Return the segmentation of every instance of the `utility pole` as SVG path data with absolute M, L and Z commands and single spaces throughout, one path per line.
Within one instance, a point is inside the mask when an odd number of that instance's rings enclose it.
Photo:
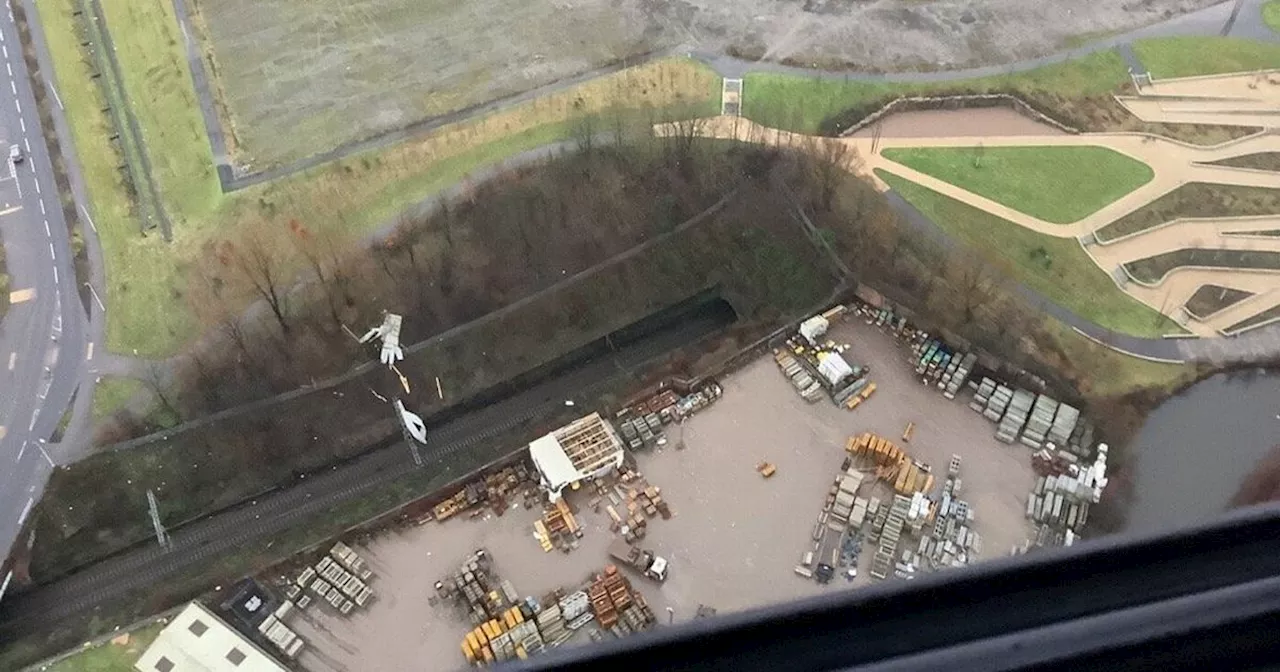
M 160 518 L 158 507 L 158 503 L 153 491 L 149 489 L 147 495 L 149 509 L 149 513 L 157 541 L 161 548 L 167 551 L 171 549 L 171 540 Z

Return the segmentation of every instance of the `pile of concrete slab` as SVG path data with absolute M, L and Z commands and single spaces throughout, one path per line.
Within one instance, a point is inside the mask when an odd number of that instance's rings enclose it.
M 1058 408 L 1058 402 L 1042 394 L 1037 397 L 1025 424 L 1024 428 L 1019 440 L 1022 444 L 1035 449 L 1040 449 L 1051 428 Z

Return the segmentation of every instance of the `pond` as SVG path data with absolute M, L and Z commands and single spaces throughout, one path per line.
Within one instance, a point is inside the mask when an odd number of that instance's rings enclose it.
M 1280 372 L 1255 371 L 1211 376 L 1153 410 L 1135 440 L 1136 470 L 1136 498 L 1129 520 L 1129 531 L 1141 533 L 1183 526 L 1212 518 L 1223 511 L 1245 477 L 1271 448 L 1280 444 Z

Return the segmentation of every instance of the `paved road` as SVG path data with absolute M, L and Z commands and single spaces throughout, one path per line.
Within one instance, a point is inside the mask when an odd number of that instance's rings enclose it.
M 291 528 L 343 501 L 353 499 L 404 476 L 414 465 L 406 445 L 398 442 L 335 469 L 259 499 L 253 503 L 180 528 L 172 533 L 173 550 L 165 552 L 152 542 L 35 591 L 14 595 L 0 605 L 0 641 L 10 640 L 41 629 L 172 577 L 193 565 Z M 717 331 L 726 325 L 721 316 L 704 316 L 662 329 L 641 341 L 621 347 L 611 355 L 580 364 L 561 375 L 517 395 L 462 416 L 433 429 L 423 454 L 430 468 L 439 468 L 435 462 L 462 450 L 503 450 L 490 439 L 563 411 L 566 399 L 584 400 L 595 396 L 646 362 Z
M 57 455 L 44 442 L 55 430 L 76 389 L 85 352 L 86 317 L 78 294 L 67 228 L 56 187 L 40 119 L 9 2 L 0 20 L 0 147 L 7 158 L 10 145 L 20 146 L 27 159 L 0 167 L 0 232 L 6 248 L 13 290 L 29 291 L 28 299 L 13 306 L 0 326 L 0 424 L 6 428 L 0 442 L 0 548 L 9 549 L 25 516 L 39 496 Z

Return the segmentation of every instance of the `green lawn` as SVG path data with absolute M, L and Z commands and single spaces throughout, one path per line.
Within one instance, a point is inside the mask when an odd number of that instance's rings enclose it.
M 1264 22 L 1275 32 L 1280 33 L 1280 0 L 1269 0 L 1262 8 L 1262 14 Z
M 134 664 L 158 635 L 165 625 L 156 623 L 130 633 L 128 642 L 122 645 L 109 642 L 74 654 L 47 668 L 47 672 L 133 672 Z
M 1142 63 L 1156 79 L 1238 72 L 1280 67 L 1280 44 L 1243 39 L 1215 37 L 1170 37 L 1141 40 L 1134 43 L 1134 51 Z M 1275 14 L 1276 9 L 1272 7 L 1270 11 Z
M 127 403 L 132 396 L 143 389 L 143 384 L 139 381 L 127 378 L 105 377 L 94 386 L 93 415 L 95 419 L 104 417 L 112 413 Z
M 868 82 L 812 78 L 766 73 L 750 73 L 745 76 L 742 115 L 767 126 L 807 133 L 816 133 L 821 129 L 823 121 L 852 108 L 878 106 L 898 96 L 953 92 L 1018 91 L 1041 91 L 1066 97 L 1075 97 L 1106 94 L 1128 81 L 1127 67 L 1117 52 L 1105 50 L 1074 61 L 1052 65 L 1020 73 L 943 83 L 922 83 Z
M 1075 239 L 1050 237 L 1032 231 L 883 171 L 876 172 L 900 195 L 950 234 L 979 250 L 992 253 L 1007 261 L 1018 280 L 1051 300 L 1100 325 L 1118 332 L 1144 337 L 1154 337 L 1182 331 L 1174 322 L 1121 291 L 1107 275 L 1094 264 Z
M 1109 149 L 1098 147 L 946 147 L 942 148 L 901 148 L 884 150 L 883 155 L 887 158 L 1032 216 L 1054 223 L 1065 224 L 1077 221 L 1093 213 L 1149 181 L 1155 174 L 1146 164 Z

